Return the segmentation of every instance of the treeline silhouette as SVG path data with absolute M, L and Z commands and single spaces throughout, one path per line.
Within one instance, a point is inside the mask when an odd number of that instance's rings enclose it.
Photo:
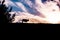
M 13 14 L 12 18 L 10 17 L 12 15 L 9 12 L 11 12 L 12 11 L 12 7 L 10 7 L 10 10 L 9 7 L 8 7 L 4 4 L 5 0 L 2 1 L 2 3 L 0 3 L 0 23 L 12 23 L 15 19 L 14 18 L 15 17 L 15 14 Z M 27 22 L 29 21 L 29 19 L 22 19 L 22 23 Z M 17 22 L 17 23 L 19 23 Z M 1 1 L 0 1 L 1 2 Z
M 2 1 L 2 3 L 0 3 L 0 23 L 12 23 L 14 21 L 15 14 L 13 14 L 12 18 L 10 17 L 12 15 L 8 13 L 12 11 L 12 7 L 9 9 L 9 7 L 6 7 L 6 5 L 4 4 L 5 0 Z M 1 2 L 1 1 L 0 1 Z M 9 9 L 9 10 L 8 9 Z

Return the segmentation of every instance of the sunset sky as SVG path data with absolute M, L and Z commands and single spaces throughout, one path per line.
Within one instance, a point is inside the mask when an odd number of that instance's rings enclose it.
M 30 17 L 33 18 L 36 17 L 35 19 L 37 18 L 37 20 L 39 20 L 40 21 L 41 19 L 39 19 L 39 17 L 51 23 L 57 23 L 58 21 L 60 21 L 60 18 L 59 18 L 60 17 L 60 9 L 59 6 L 57 4 L 59 4 L 60 5 L 60 3 L 59 0 L 50 0 L 48 1 L 48 0 L 5 0 L 5 4 L 10 7 L 12 6 L 13 7 L 12 12 L 16 12 L 18 15 L 22 16 L 23 15 L 25 16 L 25 15 L 30 18 Z M 32 17 L 31 15 L 33 15 Z M 23 14 L 21 15 L 21 14 Z M 37 17 L 36 16 L 37 16 Z M 18 19 L 19 19 L 19 18 Z

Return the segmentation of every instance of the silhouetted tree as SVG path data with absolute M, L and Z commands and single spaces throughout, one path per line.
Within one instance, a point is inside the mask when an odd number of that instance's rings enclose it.
M 12 7 L 8 10 L 9 7 L 6 7 L 5 3 L 4 5 L 5 0 L 3 0 L 1 5 L 0 6 L 0 23 L 12 23 L 12 21 L 14 21 L 15 14 L 13 14 L 12 19 L 10 16 L 12 15 L 8 13 L 12 11 Z
M 30 20 L 28 19 L 22 19 L 22 24 L 24 22 L 28 22 Z

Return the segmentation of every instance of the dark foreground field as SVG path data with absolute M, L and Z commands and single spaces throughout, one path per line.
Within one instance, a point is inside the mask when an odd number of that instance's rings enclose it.
M 50 24 L 25 24 L 27 23 L 23 24 L 19 23 L 21 24 L 11 24 L 13 25 L 10 24 L 2 26 L 1 31 L 2 32 L 25 32 L 23 33 L 28 32 L 60 32 L 60 27 L 56 24 L 57 25 L 53 24 L 54 25 Z

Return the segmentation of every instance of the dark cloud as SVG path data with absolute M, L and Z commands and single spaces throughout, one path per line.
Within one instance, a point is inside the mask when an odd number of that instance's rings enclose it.
M 45 1 L 48 1 L 46 0 L 41 0 L 43 4 Z

